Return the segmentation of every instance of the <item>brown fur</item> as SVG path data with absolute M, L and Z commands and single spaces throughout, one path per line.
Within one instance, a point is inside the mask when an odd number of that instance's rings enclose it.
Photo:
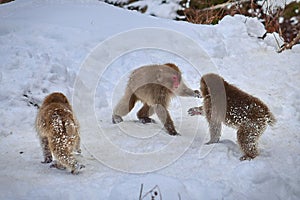
M 74 115 L 70 104 L 66 97 L 61 93 L 52 93 L 46 97 L 44 101 L 39 110 L 36 120 L 36 129 L 38 133 L 43 151 L 44 159 L 43 163 L 48 163 L 52 162 L 52 155 L 57 160 L 50 166 L 62 169 L 65 168 L 69 168 L 73 174 L 77 174 L 82 167 L 85 166 L 78 164 L 78 162 L 73 155 L 73 151 L 81 152 L 80 147 L 79 125 Z
M 178 72 L 181 73 L 178 67 L 179 66 L 174 65 L 176 64 L 171 63 L 167 63 L 163 65 L 165 65 L 169 66 L 169 67 Z
M 128 114 L 132 109 L 137 101 L 140 101 L 144 104 L 137 114 L 138 119 L 143 123 L 149 123 L 154 121 L 149 117 L 155 112 L 170 135 L 177 135 L 173 122 L 167 109 L 171 100 L 175 95 L 182 96 L 192 96 L 199 97 L 200 93 L 199 91 L 195 91 L 188 88 L 182 80 L 181 73 L 179 69 L 176 65 L 169 63 L 162 65 L 153 65 L 140 67 L 131 73 L 124 95 L 114 109 L 112 120 L 114 124 L 123 121 L 122 117 Z
M 269 109 L 261 100 L 242 91 L 238 88 L 228 83 L 221 77 L 215 74 L 206 74 L 201 79 L 200 84 L 200 88 L 203 98 L 204 96 L 203 106 L 192 108 L 188 111 L 191 115 L 195 115 L 204 113 L 209 124 L 211 138 L 208 144 L 218 142 L 221 135 L 221 125 L 222 121 L 226 125 L 237 129 L 237 138 L 240 146 L 245 155 L 240 158 L 240 160 L 253 159 L 258 155 L 258 151 L 257 142 L 259 138 L 265 130 L 268 125 L 273 125 L 276 121 Z

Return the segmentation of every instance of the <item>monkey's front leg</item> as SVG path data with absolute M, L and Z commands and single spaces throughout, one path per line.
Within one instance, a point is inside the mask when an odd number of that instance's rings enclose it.
M 192 97 L 201 98 L 202 96 L 200 92 L 201 91 L 195 90 L 190 90 L 192 89 L 185 87 L 187 88 L 179 88 L 178 91 L 175 92 L 176 95 L 181 96 L 188 97 Z
M 74 149 L 76 154 L 81 154 L 82 151 L 81 150 L 80 145 L 81 141 L 80 143 L 81 140 L 79 136 L 77 136 L 77 140 L 76 138 L 75 143 L 74 147 L 76 147 Z
M 221 136 L 221 129 L 222 125 L 221 122 L 209 122 L 210 139 L 210 141 L 205 144 L 207 144 L 218 143 Z
M 66 167 L 61 164 L 61 163 L 56 160 L 55 160 L 51 163 L 50 168 L 54 168 L 62 170 L 66 169 Z
M 47 137 L 40 137 L 41 144 L 43 152 L 44 160 L 45 161 L 40 162 L 44 164 L 48 163 L 51 163 L 52 161 L 52 154 L 49 147 L 49 142 Z
M 179 85 L 180 86 L 175 87 L 173 82 L 173 87 L 176 95 L 179 96 L 190 97 L 194 97 L 201 98 L 202 96 L 199 90 L 193 90 L 186 86 L 184 82 L 182 80 Z

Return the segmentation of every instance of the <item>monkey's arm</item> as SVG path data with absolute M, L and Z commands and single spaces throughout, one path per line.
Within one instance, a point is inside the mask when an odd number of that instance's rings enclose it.
M 179 86 L 178 89 L 175 90 L 175 94 L 179 96 L 194 97 L 201 98 L 201 94 L 199 90 L 193 90 L 186 86 L 184 82 L 182 81 Z
M 188 110 L 188 114 L 192 116 L 196 115 L 200 115 L 204 116 L 205 114 L 203 108 L 203 106 L 199 106 L 201 107 L 195 107 L 191 108 Z

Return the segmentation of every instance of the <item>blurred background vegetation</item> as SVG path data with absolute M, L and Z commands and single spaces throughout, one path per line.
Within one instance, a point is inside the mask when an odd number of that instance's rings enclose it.
M 276 1 L 264 0 L 154 0 L 156 1 L 160 1 L 161 4 L 167 4 L 177 2 L 180 4 L 179 8 L 176 12 L 177 16 L 174 20 L 182 20 L 197 24 L 217 24 L 224 16 L 229 15 L 241 14 L 241 15 L 258 18 L 264 25 L 267 33 L 273 33 L 275 32 L 279 34 L 285 44 L 291 43 L 295 44 L 299 43 L 300 35 L 300 1 L 290 1 L 287 4 L 285 0 L 277 1 L 283 4 L 280 6 L 275 5 Z M 106 2 L 120 7 L 124 7 L 131 10 L 136 10 L 143 13 L 147 11 L 147 4 L 145 0 L 143 6 L 131 6 L 131 5 L 136 5 L 135 3 L 142 0 L 103 0 Z M 266 34 L 260 37 L 264 38 Z
M 237 1 L 219 0 L 214 0 L 210 1 L 204 0 L 182 0 L 181 4 L 183 8 L 182 10 L 178 12 L 179 16 L 184 16 L 183 19 L 192 23 L 203 24 L 216 24 L 226 15 L 231 15 L 240 14 L 251 17 L 255 17 L 259 19 L 265 26 L 267 33 L 271 33 L 276 32 L 284 39 L 284 42 L 290 43 L 299 34 L 300 30 L 300 2 L 293 1 L 287 4 L 282 7 L 275 7 L 268 2 L 270 1 L 254 0 L 241 0 Z
M 258 18 L 264 25 L 267 33 L 278 33 L 287 47 L 290 48 L 295 44 L 299 43 L 300 37 L 300 1 L 288 1 L 289 3 L 285 0 L 277 0 L 284 4 L 281 6 L 274 5 L 276 1 L 265 0 L 152 0 L 161 5 L 164 4 L 178 3 L 178 10 L 175 10 L 176 14 L 175 20 L 182 20 L 197 24 L 216 24 L 225 16 L 239 14 L 246 16 Z M 136 10 L 142 13 L 146 12 L 148 8 L 147 3 L 152 2 L 148 0 L 98 0 L 117 6 L 132 10 Z M 14 0 L 0 0 L 0 3 L 6 3 Z M 141 4 L 135 4 L 138 2 L 144 2 Z M 263 40 L 266 34 L 261 37 Z

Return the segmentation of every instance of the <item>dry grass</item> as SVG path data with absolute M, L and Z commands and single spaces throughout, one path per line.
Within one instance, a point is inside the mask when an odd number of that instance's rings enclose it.
M 207 0 L 190 0 L 195 1 L 202 6 L 206 3 L 206 7 L 202 7 L 199 10 L 199 6 L 186 8 L 183 12 L 186 20 L 192 23 L 201 24 L 216 24 L 226 15 L 230 15 L 241 14 L 246 16 L 255 17 L 261 20 L 265 27 L 267 33 L 271 33 L 276 32 L 282 37 L 284 41 L 286 46 L 290 48 L 295 44 L 299 43 L 300 21 L 300 2 L 291 2 L 290 4 L 286 5 L 284 9 L 280 8 L 274 11 L 268 9 L 266 14 L 260 5 L 254 0 L 242 0 L 238 1 L 230 0 L 223 2 L 219 4 L 207 4 Z

